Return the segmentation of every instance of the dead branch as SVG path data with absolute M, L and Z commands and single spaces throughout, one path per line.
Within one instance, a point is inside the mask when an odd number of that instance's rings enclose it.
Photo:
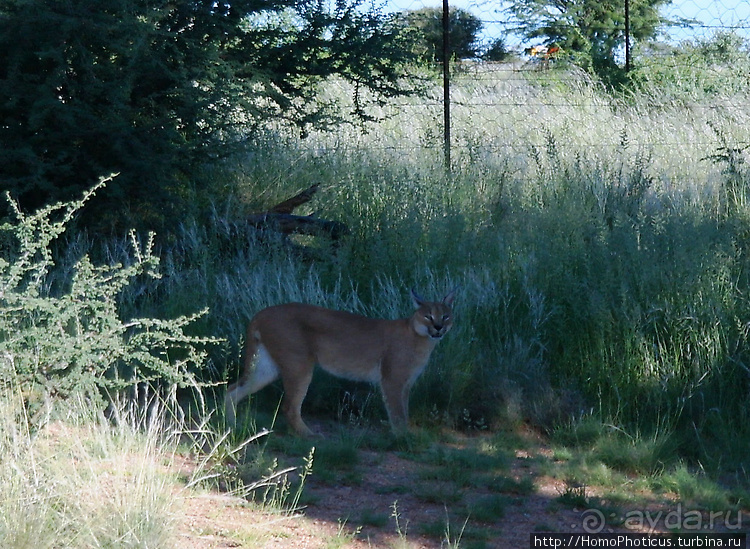
M 350 234 L 348 226 L 341 222 L 322 219 L 318 218 L 313 215 L 305 216 L 294 215 L 292 212 L 298 207 L 310 201 L 318 190 L 320 184 L 315 184 L 298 194 L 275 205 L 266 212 L 248 216 L 248 223 L 255 228 L 270 230 L 281 233 L 286 236 L 293 234 L 325 236 L 336 242 L 342 236 Z
M 286 200 L 285 200 L 271 208 L 268 212 L 270 213 L 285 214 L 292 214 L 293 210 L 299 206 L 310 201 L 318 190 L 320 184 L 314 184 L 309 188 Z

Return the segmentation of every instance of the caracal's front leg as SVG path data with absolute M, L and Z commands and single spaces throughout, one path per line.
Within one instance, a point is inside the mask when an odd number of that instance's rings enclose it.
M 408 429 L 408 421 L 409 385 L 400 380 L 389 380 L 383 379 L 381 382 L 381 388 L 385 405 L 387 410 L 392 431 L 395 433 L 405 433 Z

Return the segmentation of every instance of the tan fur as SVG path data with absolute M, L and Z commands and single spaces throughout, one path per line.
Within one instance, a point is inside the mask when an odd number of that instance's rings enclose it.
M 259 390 L 280 376 L 284 387 L 282 410 L 290 426 L 300 435 L 309 436 L 313 434 L 301 418 L 301 406 L 307 392 L 316 364 L 332 374 L 349 379 L 380 384 L 391 426 L 394 432 L 402 432 L 408 427 L 408 408 L 410 388 L 424 369 L 436 344 L 453 326 L 452 306 L 455 289 L 439 302 L 427 302 L 412 291 L 412 297 L 417 308 L 412 317 L 395 320 L 374 319 L 350 313 L 297 303 L 284 304 L 263 309 L 251 320 L 247 332 L 244 369 L 238 382 L 229 386 L 225 401 L 227 422 L 234 427 L 236 407 L 246 396 Z

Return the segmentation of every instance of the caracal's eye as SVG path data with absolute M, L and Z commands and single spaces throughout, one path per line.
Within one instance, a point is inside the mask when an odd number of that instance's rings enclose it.
M 424 317 L 428 322 L 432 322 L 434 321 L 432 315 L 425 315 Z
M 446 321 L 450 320 L 450 315 L 446 314 L 442 316 L 442 321 L 444 322 L 448 322 Z

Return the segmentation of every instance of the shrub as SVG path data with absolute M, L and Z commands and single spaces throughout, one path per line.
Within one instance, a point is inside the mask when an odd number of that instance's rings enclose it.
M 53 251 L 67 225 L 88 199 L 111 178 L 102 181 L 79 200 L 47 206 L 28 216 L 6 195 L 17 222 L 2 225 L 3 256 L 0 260 L 0 382 L 7 386 L 16 384 L 32 407 L 47 399 L 82 395 L 103 404 L 102 396 L 112 390 L 121 390 L 141 382 L 158 380 L 170 387 L 194 385 L 194 373 L 204 362 L 204 345 L 215 340 L 187 336 L 184 329 L 203 313 L 166 320 L 155 318 L 121 318 L 118 305 L 119 296 L 131 282 L 142 277 L 158 277 L 158 258 L 152 254 L 153 234 L 143 243 L 131 232 L 132 256 L 130 264 L 94 265 L 87 254 L 79 258 L 68 272 L 56 266 Z

